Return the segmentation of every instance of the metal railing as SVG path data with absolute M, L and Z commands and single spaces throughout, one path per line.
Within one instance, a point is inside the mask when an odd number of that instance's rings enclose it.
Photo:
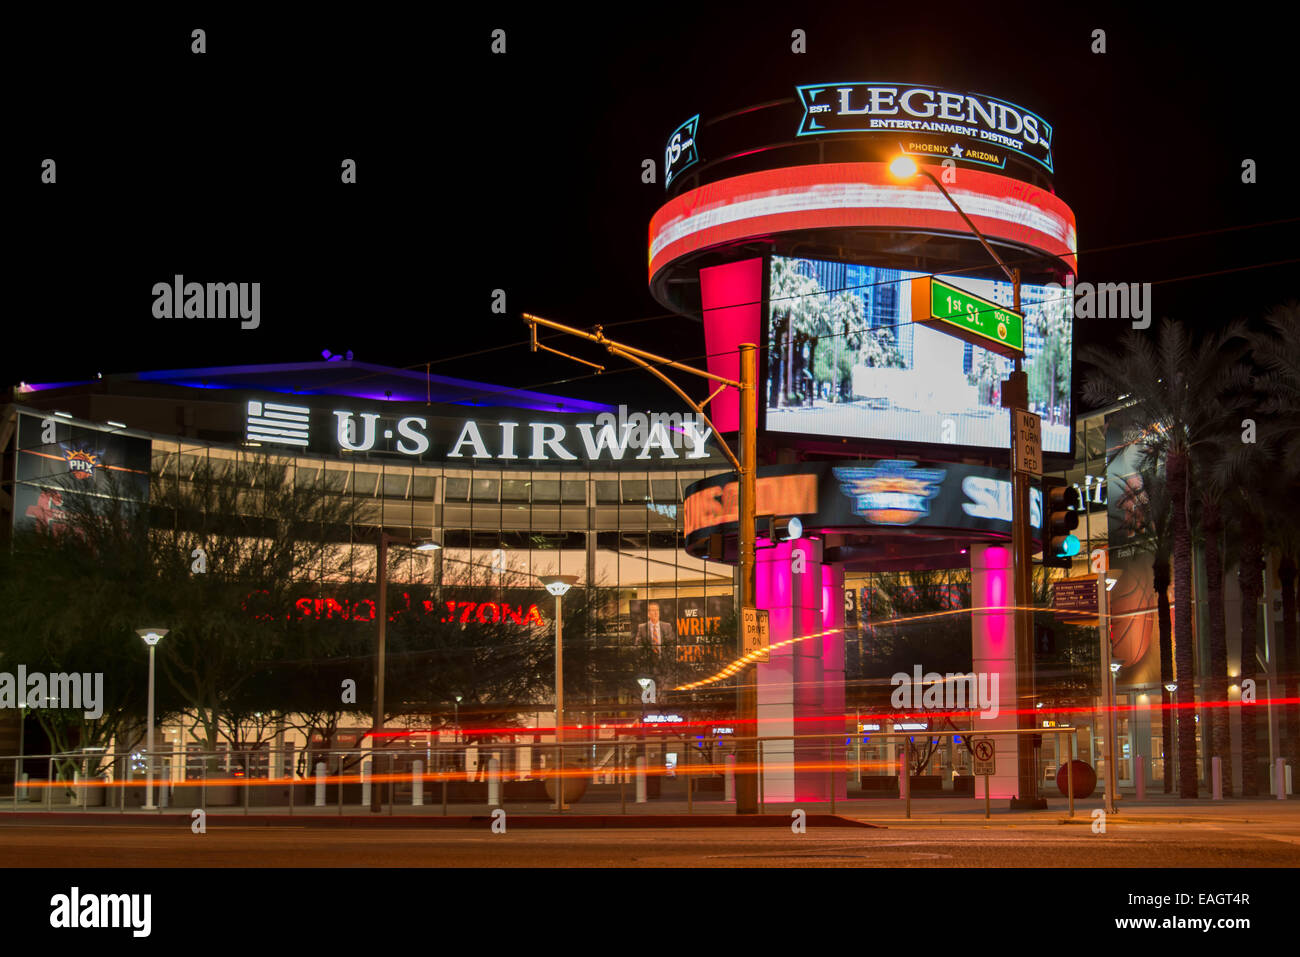
M 629 806 L 684 802 L 689 815 L 705 804 L 724 811 L 734 796 L 735 774 L 755 769 L 759 776 L 759 812 L 778 802 L 770 791 L 778 778 L 792 782 L 797 771 L 806 785 L 812 772 L 825 775 L 825 798 L 797 802 L 828 805 L 835 814 L 850 780 L 897 778 L 907 818 L 911 818 L 912 788 L 897 759 L 887 774 L 871 774 L 882 762 L 854 757 L 853 731 L 822 734 L 742 736 L 655 735 L 645 737 L 535 743 L 485 741 L 429 744 L 410 748 L 232 750 L 154 753 L 155 807 L 145 808 L 144 752 L 84 752 L 0 757 L 0 765 L 14 768 L 11 808 L 34 803 L 51 812 L 57 806 L 157 812 L 180 809 L 286 809 L 286 813 L 370 813 L 374 788 L 379 788 L 377 807 L 391 816 L 399 806 L 436 808 L 445 816 L 453 805 L 490 808 L 521 804 L 546 805 L 559 814 L 584 801 L 589 808 L 617 801 L 623 815 Z M 1057 763 L 1067 754 L 1069 813 L 1074 816 L 1073 764 L 1078 728 L 871 732 L 871 741 L 1034 734 L 1057 739 Z M 747 746 L 758 752 L 753 769 L 736 765 L 737 753 Z M 29 779 L 22 771 L 44 764 L 45 778 Z M 555 798 L 563 780 L 564 805 Z

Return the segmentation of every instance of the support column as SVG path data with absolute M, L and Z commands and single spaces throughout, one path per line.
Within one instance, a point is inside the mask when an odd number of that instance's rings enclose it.
M 822 685 L 823 733 L 837 735 L 827 744 L 828 759 L 834 762 L 834 800 L 839 801 L 846 800 L 848 769 L 843 766 L 847 750 L 842 735 L 847 725 L 843 717 L 845 710 L 845 611 L 843 566 L 822 564 L 822 629 L 835 631 L 821 639 Z M 858 733 L 855 723 L 853 732 Z
M 973 737 L 979 737 L 982 730 L 1008 730 L 1017 728 L 1016 703 L 1016 676 L 1014 590 L 1011 545 L 985 545 L 971 544 L 971 606 L 980 609 L 1007 609 L 976 611 L 971 614 L 972 642 L 972 669 L 981 685 L 980 676 L 986 674 L 990 693 L 996 675 L 998 711 L 994 717 L 975 716 Z M 990 777 L 990 798 L 1010 798 L 1018 796 L 1017 748 L 1014 735 L 995 736 L 997 774 Z M 982 786 L 976 798 L 983 801 Z
M 757 606 L 769 610 L 771 644 L 776 644 L 798 636 L 816 634 L 823 630 L 823 582 L 820 541 L 802 539 L 759 550 L 756 565 Z M 757 664 L 758 726 L 760 736 L 781 736 L 823 732 L 825 713 L 823 702 L 823 639 L 809 639 L 772 651 L 769 662 Z M 795 763 L 824 765 L 825 748 L 815 744 L 795 747 L 792 741 L 772 741 L 763 745 L 764 767 L 763 790 L 765 803 L 829 800 L 827 774 L 819 767 L 795 771 Z M 842 660 L 839 673 L 842 683 Z

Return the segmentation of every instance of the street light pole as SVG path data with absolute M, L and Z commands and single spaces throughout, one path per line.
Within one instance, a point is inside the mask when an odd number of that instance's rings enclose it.
M 731 380 L 607 338 L 599 325 L 593 333 L 525 313 L 524 320 L 530 327 L 532 351 L 547 351 L 604 371 L 604 366 L 564 353 L 538 342 L 536 326 L 540 325 L 602 345 L 612 354 L 629 360 L 657 377 L 686 402 L 713 432 L 720 449 L 736 471 L 739 486 L 738 535 L 742 608 L 755 608 L 756 470 L 756 410 L 757 346 L 751 342 L 739 345 L 740 380 Z M 754 813 L 758 810 L 757 746 L 742 739 L 737 748 L 737 769 L 735 777 L 736 810 L 738 814 Z M 705 406 L 729 387 L 738 390 L 740 406 L 740 456 L 735 454 L 704 410 Z M 737 725 L 753 729 L 750 737 L 757 736 L 757 663 L 747 667 L 737 692 Z M 695 402 L 671 379 L 661 371 L 663 366 L 706 378 L 718 386 L 703 402 Z
M 756 394 L 756 345 L 746 343 L 740 345 L 740 467 L 739 474 L 738 531 L 741 577 L 741 608 L 756 608 Z M 738 771 L 734 776 L 734 791 L 738 815 L 758 813 L 758 775 L 756 739 L 759 733 L 757 718 L 758 663 L 754 662 L 742 675 L 737 693 L 737 722 L 743 730 L 737 757 Z M 737 651 L 743 655 L 745 650 L 741 646 Z
M 555 598 L 556 644 L 555 689 L 555 728 L 558 757 L 556 772 L 556 811 L 563 811 L 566 807 L 564 801 L 564 755 L 563 750 L 564 728 L 563 673 L 562 615 L 562 597 L 577 580 L 577 576 L 571 575 L 540 576 L 540 581 Z
M 1014 611 L 1013 618 L 1016 662 L 1016 701 L 1017 725 L 1020 730 L 1031 730 L 1034 725 L 1034 688 L 1031 597 L 1031 535 L 1029 525 L 1030 505 L 1029 476 L 1017 470 L 1012 459 L 1012 550 Z M 933 183 L 966 224 L 989 255 L 1001 269 L 1013 286 L 1013 311 L 1021 315 L 1021 270 L 1010 268 L 996 252 L 975 224 L 960 207 L 937 177 L 905 155 L 897 158 L 890 164 L 890 170 L 898 179 L 906 179 L 919 172 Z M 1038 783 L 1031 738 L 1027 733 L 1017 736 L 1018 798 L 1011 806 L 1031 807 L 1046 806 L 1038 797 Z M 1016 412 L 1028 410 L 1027 374 L 1022 370 L 1022 358 L 1016 355 L 1013 370 L 1004 387 L 1001 404 L 1008 409 L 1010 432 L 1009 458 L 1015 455 Z
M 153 800 L 155 697 L 155 650 L 158 643 L 169 631 L 164 628 L 142 628 L 135 631 L 148 645 L 149 659 L 146 742 L 146 797 L 143 807 L 146 811 L 156 809 Z

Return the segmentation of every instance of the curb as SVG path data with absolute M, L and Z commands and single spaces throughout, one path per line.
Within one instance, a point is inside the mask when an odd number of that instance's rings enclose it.
M 510 829 L 617 829 L 790 827 L 791 819 L 777 815 L 644 815 L 635 817 L 620 815 L 537 815 L 517 814 L 508 818 Z M 236 826 L 354 828 L 376 827 L 397 828 L 487 828 L 494 822 L 490 814 L 463 816 L 364 816 L 212 815 L 206 818 L 207 827 Z M 21 824 L 54 824 L 114 826 L 114 822 L 132 825 L 174 826 L 178 824 L 189 825 L 190 815 L 113 815 L 68 813 L 16 812 L 0 817 L 0 822 L 11 821 Z M 886 825 L 827 814 L 809 814 L 805 820 L 808 827 L 886 829 Z

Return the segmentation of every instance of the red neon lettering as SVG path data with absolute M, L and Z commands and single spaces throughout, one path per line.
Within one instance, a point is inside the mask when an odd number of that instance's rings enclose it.
M 524 623 L 530 625 L 534 624 L 544 626 L 546 623 L 540 614 L 537 605 L 534 604 L 529 607 L 526 618 Z
M 410 593 L 402 592 L 403 606 L 389 615 L 389 621 L 396 621 L 403 612 L 410 610 Z
M 336 611 L 342 617 L 346 618 L 347 616 L 344 608 L 338 601 L 332 598 L 327 598 L 325 601 L 325 610 L 326 618 L 333 618 Z
M 362 599 L 352 604 L 351 609 L 351 614 L 352 620 L 359 620 L 370 621 L 375 619 L 377 613 L 375 602 L 369 599 Z M 369 612 L 368 616 L 364 618 L 360 616 L 360 610 L 362 605 L 369 605 Z
M 501 604 L 503 621 L 507 612 L 515 624 L 524 625 L 524 610 L 521 605 L 517 611 L 507 603 L 503 602 Z
M 445 616 L 441 619 L 443 623 L 455 621 L 456 604 L 453 600 L 446 602 L 450 617 Z
M 484 624 L 489 623 L 489 619 L 485 616 L 489 611 L 491 614 L 491 622 L 495 622 L 499 621 L 501 616 L 500 608 L 496 603 L 488 602 L 478 604 L 478 609 L 476 613 L 476 617 L 479 622 Z
M 475 602 L 465 601 L 458 603 L 463 610 L 461 618 L 461 623 L 468 623 L 470 619 L 470 615 L 476 604 Z

